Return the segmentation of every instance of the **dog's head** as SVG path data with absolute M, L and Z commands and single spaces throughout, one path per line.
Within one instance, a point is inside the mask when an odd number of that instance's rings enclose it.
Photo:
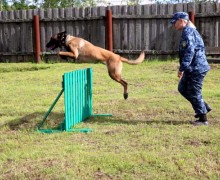
M 63 46 L 65 46 L 65 41 L 67 34 L 67 32 L 65 31 L 63 32 L 61 32 L 56 34 L 52 36 L 50 40 L 46 45 L 46 47 L 51 49 L 52 50 L 53 50 L 59 47 L 60 48 Z

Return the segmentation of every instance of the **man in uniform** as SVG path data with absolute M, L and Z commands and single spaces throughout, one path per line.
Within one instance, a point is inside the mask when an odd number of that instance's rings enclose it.
M 201 37 L 193 23 L 189 19 L 188 13 L 183 12 L 176 12 L 173 16 L 170 22 L 176 30 L 182 31 L 181 39 L 179 46 L 179 61 L 180 65 L 178 73 L 178 76 L 180 79 L 178 87 L 178 90 L 181 94 L 184 97 L 191 103 L 193 108 L 195 112 L 195 117 L 200 119 L 190 122 L 194 125 L 208 125 L 208 122 L 206 114 L 211 110 L 210 106 L 203 100 L 202 93 L 203 80 L 210 68 L 206 59 L 204 43 Z

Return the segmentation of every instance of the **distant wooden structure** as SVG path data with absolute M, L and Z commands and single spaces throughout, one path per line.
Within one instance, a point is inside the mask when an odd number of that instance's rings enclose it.
M 220 57 L 220 3 L 216 3 L 206 2 L 207 3 L 169 4 L 153 4 L 133 6 L 90 7 L 84 8 L 37 9 L 33 10 L 9 11 L 0 11 L 0 62 L 17 62 L 34 61 L 35 57 L 35 45 L 33 23 L 33 16 L 38 14 L 40 23 L 40 37 L 41 59 L 52 58 L 57 58 L 56 52 L 51 52 L 45 47 L 51 36 L 55 33 L 66 30 L 70 34 L 81 37 L 102 48 L 106 48 L 106 10 L 111 8 L 113 21 L 113 51 L 124 56 L 136 56 L 141 50 L 145 50 L 146 58 L 156 57 L 162 59 L 169 57 L 175 57 L 178 53 L 178 48 L 180 33 L 174 30 L 169 23 L 170 19 L 176 11 L 194 12 L 195 16 L 195 25 L 202 36 L 207 50 L 207 56 L 218 58 Z

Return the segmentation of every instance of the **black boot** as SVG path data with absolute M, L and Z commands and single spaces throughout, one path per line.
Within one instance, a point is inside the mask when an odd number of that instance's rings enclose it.
M 208 125 L 208 122 L 206 114 L 200 114 L 199 116 L 198 114 L 199 120 L 189 122 L 192 124 L 196 126 L 204 125 Z
M 212 109 L 205 101 L 204 103 L 207 110 L 207 113 L 211 111 Z M 196 118 L 199 118 L 199 115 L 197 114 L 196 113 L 194 117 Z
M 202 114 L 200 115 L 199 116 L 199 121 L 203 122 L 207 122 L 207 118 L 206 114 Z

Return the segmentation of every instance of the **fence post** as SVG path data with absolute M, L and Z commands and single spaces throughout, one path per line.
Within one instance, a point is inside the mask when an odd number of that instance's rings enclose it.
M 189 17 L 189 19 L 194 25 L 195 23 L 195 3 L 193 2 L 194 3 L 190 3 L 188 4 L 188 8 L 189 12 L 188 10 Z
M 190 11 L 192 12 L 189 12 L 189 18 L 192 23 L 195 24 L 195 15 L 194 11 Z
M 40 39 L 40 34 L 39 21 L 39 17 L 38 15 L 34 15 L 34 25 L 35 41 L 35 54 L 37 63 L 40 63 L 41 59 L 40 55 L 41 55 Z
M 107 50 L 112 51 L 113 51 L 113 42 L 112 27 L 112 11 L 109 9 L 107 9 L 106 12 L 106 19 L 107 33 L 106 31 L 107 37 L 106 36 L 107 45 Z

